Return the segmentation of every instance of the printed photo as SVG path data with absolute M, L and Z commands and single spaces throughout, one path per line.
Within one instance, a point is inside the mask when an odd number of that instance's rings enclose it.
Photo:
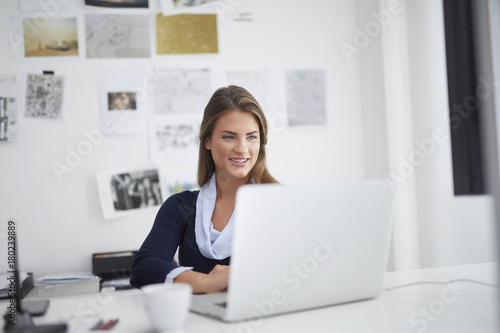
M 147 168 L 143 169 L 125 171 L 121 170 L 107 171 L 101 171 L 96 174 L 100 199 L 105 219 L 115 218 L 132 214 L 142 210 L 158 209 L 163 202 L 164 198 L 161 188 L 160 178 L 158 169 L 154 168 Z
M 110 182 L 111 190 L 113 197 L 113 203 L 114 209 L 118 211 L 156 206 L 160 205 L 162 201 L 159 178 L 157 170 L 147 170 L 135 172 L 118 174 L 113 175 Z
M 78 56 L 78 43 L 77 18 L 47 18 L 47 23 L 43 25 L 39 25 L 36 18 L 23 18 L 23 25 L 24 47 L 25 57 L 48 57 L 71 56 Z
M 149 0 L 85 0 L 85 4 L 88 6 L 106 7 L 123 8 L 148 8 L 149 6 Z
M 197 170 L 189 170 L 189 168 L 185 168 L 183 169 L 173 170 L 173 171 L 165 175 L 164 179 L 165 179 L 164 185 L 166 195 L 164 196 L 167 198 L 172 195 L 178 193 L 185 191 L 189 191 L 198 190 L 199 188 L 196 178 L 197 178 Z
M 136 101 L 136 92 L 108 92 L 108 110 L 112 111 L 115 110 L 137 110 Z

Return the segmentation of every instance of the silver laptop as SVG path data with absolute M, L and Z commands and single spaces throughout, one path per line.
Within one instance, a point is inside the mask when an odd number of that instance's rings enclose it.
M 228 292 L 193 296 L 191 311 L 231 322 L 373 298 L 381 293 L 387 261 L 391 232 L 391 218 L 393 193 L 385 180 L 364 180 L 353 182 L 335 182 L 319 184 L 290 185 L 268 184 L 243 186 L 237 192 L 234 230 Z

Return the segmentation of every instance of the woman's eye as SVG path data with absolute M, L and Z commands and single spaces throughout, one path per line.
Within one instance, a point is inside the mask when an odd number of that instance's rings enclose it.
M 255 140 L 259 138 L 256 136 L 249 136 L 248 139 L 251 140 Z
M 232 136 L 223 136 L 223 139 L 234 139 L 234 137 Z

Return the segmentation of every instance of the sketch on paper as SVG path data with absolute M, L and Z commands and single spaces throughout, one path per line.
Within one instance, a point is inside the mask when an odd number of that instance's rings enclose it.
M 150 57 L 150 41 L 149 16 L 145 15 L 118 15 L 96 14 L 85 14 L 86 40 L 86 52 L 88 58 L 131 58 Z
M 124 171 L 101 171 L 96 174 L 101 204 L 105 219 L 123 216 L 141 210 L 155 208 L 159 207 L 163 201 L 163 196 L 160 184 L 160 179 L 158 169 L 147 169 Z
M 150 124 L 150 143 L 151 159 L 153 163 L 164 166 L 171 169 L 180 167 L 181 168 L 191 167 L 197 165 L 199 133 L 201 120 L 196 117 L 171 116 L 152 117 Z
M 193 113 L 202 114 L 212 94 L 211 79 L 211 74 L 209 70 L 193 70 L 171 69 L 162 69 L 157 77 L 156 84 L 153 91 L 154 113 Z
M 39 57 L 78 56 L 78 43 L 77 18 L 46 18 L 46 24 L 40 25 L 37 18 L 23 18 L 23 30 L 25 57 Z
M 325 75 L 324 71 L 303 70 L 305 71 L 286 71 L 286 103 L 289 125 L 322 125 L 326 124 L 326 109 L 325 96 L 326 92 L 325 83 Z
M 108 92 L 108 110 L 112 111 L 121 110 L 137 110 L 136 99 L 136 92 Z
M 191 124 L 178 124 L 168 125 L 161 126 L 157 126 L 155 133 L 157 139 L 159 151 L 165 152 L 171 149 L 173 150 L 180 149 L 188 149 L 189 147 L 197 144 L 197 136 L 198 132 L 195 126 Z
M 32 118 L 62 119 L 64 86 L 64 77 L 61 76 L 49 75 L 27 74 L 26 95 L 26 100 L 25 117 Z

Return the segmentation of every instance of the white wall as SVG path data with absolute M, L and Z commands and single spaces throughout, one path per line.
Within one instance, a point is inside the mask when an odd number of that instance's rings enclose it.
M 132 68 L 143 69 L 152 63 L 177 68 L 250 69 L 295 69 L 310 68 L 326 70 L 328 114 L 328 126 L 310 129 L 287 129 L 274 134 L 268 146 L 269 165 L 273 174 L 284 183 L 318 181 L 325 179 L 355 179 L 364 177 L 363 141 L 359 76 L 359 67 L 357 63 L 347 66 L 338 46 L 341 41 L 351 39 L 351 27 L 356 24 L 356 5 L 349 0 L 279 1 L 252 0 L 243 2 L 234 9 L 235 13 L 252 11 L 255 22 L 234 22 L 229 19 L 219 20 L 219 55 L 164 56 L 141 60 L 105 59 L 51 60 L 35 62 L 10 62 L 8 40 L 4 38 L 0 42 L 0 74 L 20 74 L 49 70 L 66 74 L 74 80 L 69 91 L 69 107 L 66 119 L 60 123 L 37 119 L 25 119 L 20 111 L 17 143 L 0 144 L 0 224 L 4 229 L 8 218 L 15 218 L 18 222 L 21 264 L 24 270 L 34 271 L 35 276 L 59 272 L 91 269 L 91 253 L 98 252 L 137 249 L 149 231 L 156 213 L 143 213 L 130 217 L 113 220 L 104 220 L 99 203 L 95 175 L 95 171 L 149 165 L 147 136 L 109 136 L 70 174 L 65 176 L 63 182 L 59 182 L 51 167 L 51 162 L 64 160 L 67 146 L 74 148 L 84 137 L 81 131 L 99 128 L 97 73 L 100 68 Z M 7 0 L 0 3 L 0 31 L 4 37 L 8 31 L 8 16 L 19 13 L 16 0 Z M 77 14 L 81 20 L 85 11 L 78 0 L 61 7 L 61 14 Z M 0 271 L 6 270 L 6 251 L 2 248 L 0 255 Z M 84 35 L 80 24 L 80 44 Z

